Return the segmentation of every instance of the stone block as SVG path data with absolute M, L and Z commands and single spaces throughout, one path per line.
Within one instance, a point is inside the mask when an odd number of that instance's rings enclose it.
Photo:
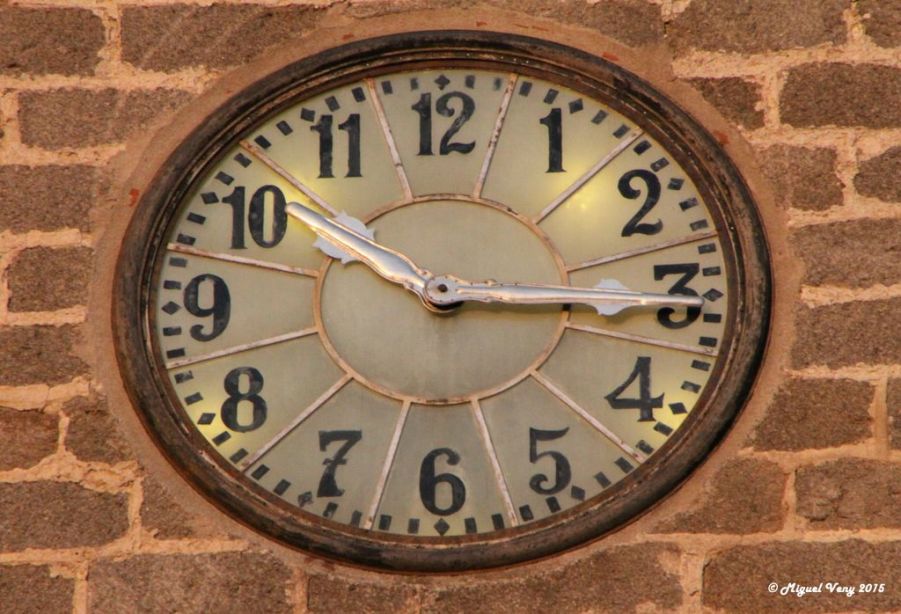
M 435 589 L 434 593 L 423 597 L 423 614 L 468 614 L 472 612 L 552 612 L 559 614 L 593 611 L 630 612 L 640 607 L 665 611 L 676 611 L 682 603 L 683 592 L 677 576 L 663 567 L 659 560 L 664 557 L 678 558 L 681 552 L 671 544 L 648 543 L 639 545 L 614 547 L 558 571 L 532 575 L 528 578 L 510 581 L 482 581 L 447 589 Z
M 711 485 L 694 510 L 681 513 L 659 524 L 654 530 L 666 533 L 716 533 L 745 534 L 777 531 L 783 526 L 785 514 L 783 499 L 786 477 L 777 464 L 763 460 L 747 458 L 731 460 L 713 477 Z
M 812 308 L 800 307 L 796 320 L 796 339 L 792 354 L 792 363 L 799 368 L 814 365 L 824 365 L 833 368 L 858 364 L 881 365 L 901 363 L 901 298 L 886 299 L 843 303 Z
M 60 74 L 65 75 L 92 74 L 99 60 L 98 54 L 105 41 L 104 29 L 100 18 L 89 10 L 77 8 L 31 8 L 11 6 L 0 6 L 0 74 L 20 75 L 25 74 Z
M 109 614 L 130 614 L 134 612 L 263 612 L 268 614 L 289 613 L 292 609 L 286 598 L 290 572 L 280 561 L 268 555 L 235 552 L 215 554 L 139 555 L 121 560 L 106 559 L 93 562 L 89 572 L 88 597 L 88 611 Z
M 89 211 L 103 185 L 99 169 L 85 165 L 60 166 L 54 165 L 31 167 L 16 165 L 0 166 L 0 231 L 6 230 L 21 234 L 30 230 L 51 231 L 67 228 L 75 228 L 85 231 L 89 229 Z
M 105 493 L 87 489 L 73 483 L 61 482 L 39 481 L 19 483 L 0 483 L 0 551 L 19 551 L 32 548 L 43 549 L 55 549 L 102 545 L 123 536 L 128 528 L 126 495 Z
M 0 407 L 0 471 L 18 468 L 31 468 L 56 450 L 58 434 L 58 417 L 35 411 L 22 411 Z
M 799 228 L 792 233 L 792 243 L 796 252 L 804 261 L 806 268 L 804 283 L 811 285 L 830 285 L 855 288 L 880 284 L 891 285 L 901 281 L 901 217 L 894 219 L 865 219 L 807 226 Z
M 797 513 L 810 521 L 810 529 L 852 529 L 901 528 L 901 465 L 886 461 L 847 458 L 799 468 L 796 474 Z
M 668 29 L 668 38 L 677 54 L 683 54 L 693 49 L 742 53 L 746 54 L 814 46 L 826 43 L 843 43 L 847 35 L 841 13 L 850 6 L 850 0 L 768 0 L 753 2 L 724 2 L 720 0 L 695 0 L 677 16 Z
M 162 115 L 179 107 L 191 98 L 190 94 L 179 90 L 165 89 L 120 91 L 112 88 L 94 90 L 78 88 L 63 88 L 50 90 L 26 91 L 19 95 L 20 107 L 19 116 L 22 138 L 25 144 L 48 149 L 77 148 L 119 143 L 146 127 Z
M 220 68 L 245 64 L 273 45 L 284 44 L 309 32 L 317 24 L 324 10 L 309 6 L 269 6 L 249 3 L 241 4 L 216 3 L 208 6 L 181 4 L 123 7 L 122 20 L 122 56 L 124 61 L 143 69 L 170 72 L 196 66 Z
M 747 129 L 755 129 L 763 126 L 763 111 L 757 109 L 757 105 L 760 100 L 760 88 L 755 84 L 740 78 L 730 78 L 717 79 L 692 79 L 687 82 L 700 91 L 703 97 L 720 111 L 725 118 Z
M 901 47 L 901 3 L 891 0 L 858 0 L 858 12 L 861 16 L 866 34 L 878 45 L 884 47 Z
M 351 582 L 338 578 L 322 575 L 309 577 L 307 592 L 307 608 L 310 613 L 354 612 L 356 614 L 390 614 L 417 611 L 417 589 L 409 584 L 387 583 L 381 585 Z
M 789 71 L 780 98 L 780 110 L 782 121 L 796 127 L 815 127 L 833 125 L 846 127 L 895 128 L 901 126 L 901 68 L 869 64 L 814 63 L 799 66 Z
M 49 614 L 71 612 L 73 608 L 74 580 L 53 574 L 49 567 L 41 565 L 0 565 L 0 602 L 4 614 L 32 614 L 40 612 Z
M 704 606 L 727 612 L 846 612 L 851 611 L 886 612 L 901 610 L 901 593 L 895 587 L 901 585 L 901 566 L 889 563 L 901 560 L 901 541 L 870 543 L 859 539 L 826 543 L 778 542 L 728 548 L 713 555 L 704 568 L 702 602 Z M 858 589 L 860 585 L 885 583 L 884 592 L 855 593 L 851 598 L 846 593 L 831 592 L 826 586 L 827 581 Z M 796 586 L 819 588 L 819 592 L 808 592 L 801 597 L 789 587 L 792 583 Z M 771 583 L 776 592 L 769 591 Z
M 858 174 L 854 178 L 855 189 L 862 195 L 876 198 L 886 201 L 892 201 L 901 202 L 901 182 L 897 181 L 901 174 L 901 145 L 888 149 L 883 153 L 860 163 Z
M 9 310 L 13 312 L 42 311 L 52 311 L 84 304 L 87 300 L 89 279 L 91 275 L 93 250 L 84 247 L 58 248 L 37 247 L 24 250 L 15 257 L 8 270 L 8 284 L 10 293 Z
M 759 450 L 786 450 L 791 451 L 826 448 L 859 442 L 871 436 L 871 422 L 869 408 L 873 401 L 874 389 L 869 383 L 850 380 L 822 380 L 790 379 L 781 386 L 751 438 L 752 445 Z
M 833 150 L 824 148 L 810 148 L 781 145 L 775 145 L 762 150 L 759 155 L 762 171 L 773 186 L 774 194 L 779 205 L 785 208 L 794 208 L 808 210 L 822 210 L 841 205 L 843 201 L 842 184 L 836 174 L 836 155 Z
M 95 396 L 89 397 L 77 397 L 69 401 L 61 409 L 70 418 L 65 441 L 65 447 L 81 460 L 114 463 L 130 459 L 132 455 L 128 445 L 120 433 L 114 417 L 110 413 L 105 399 Z
M 4 351 L 0 353 L 0 386 L 19 386 L 44 383 L 50 386 L 67 382 L 76 377 L 87 373 L 87 366 L 73 351 L 73 347 L 79 340 L 80 328 L 70 325 L 58 326 L 47 326 L 8 327 L 0 330 L 0 346 Z

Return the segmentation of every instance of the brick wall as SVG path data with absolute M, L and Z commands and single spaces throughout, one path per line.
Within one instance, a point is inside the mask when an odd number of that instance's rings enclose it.
M 0 612 L 265 611 L 493 611 L 674 610 L 901 610 L 901 0 L 467 0 L 188 2 L 176 4 L 158 0 L 15 0 L 0 3 Z M 360 32 L 406 27 L 417 20 L 554 35 L 621 44 L 658 59 L 654 71 L 670 75 L 671 87 L 717 108 L 728 145 L 757 189 L 774 252 L 777 303 L 774 335 L 757 391 L 725 442 L 677 493 L 633 524 L 595 543 L 548 560 L 473 576 L 429 577 L 379 574 L 318 561 L 277 546 L 228 520 L 186 487 L 146 441 L 109 365 L 108 282 L 123 224 L 138 193 L 128 177 L 139 174 L 155 128 L 170 122 L 177 112 L 229 89 L 230 71 L 258 57 L 270 44 L 308 41 L 325 32 Z M 849 597 L 824 594 L 773 596 L 765 587 L 770 583 L 885 582 L 887 592 Z

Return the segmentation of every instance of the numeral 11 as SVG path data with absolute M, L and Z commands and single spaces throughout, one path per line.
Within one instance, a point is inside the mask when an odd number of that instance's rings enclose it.
M 333 130 L 333 116 L 329 114 L 321 115 L 318 122 L 309 129 L 319 134 L 319 144 L 320 178 L 333 178 L 333 149 L 334 145 Z M 349 115 L 346 121 L 338 125 L 338 129 L 348 133 L 348 169 L 346 177 L 361 177 L 361 150 L 360 127 L 360 116 L 357 112 Z

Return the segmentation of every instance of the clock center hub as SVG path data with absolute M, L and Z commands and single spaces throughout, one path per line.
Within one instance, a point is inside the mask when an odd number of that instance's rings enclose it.
M 544 360 L 560 338 L 566 314 L 560 306 L 520 306 L 465 302 L 444 314 L 426 309 L 415 295 L 377 276 L 361 263 L 342 264 L 330 260 L 320 278 L 316 314 L 325 345 L 335 360 L 362 382 L 385 394 L 419 403 L 442 405 L 463 402 L 473 397 L 486 396 L 513 385 Z M 474 281 L 496 280 L 505 282 L 567 284 L 567 277 L 557 251 L 534 225 L 499 206 L 469 200 L 431 199 L 391 208 L 367 223 L 379 243 L 409 256 L 414 262 L 439 276 L 451 275 Z

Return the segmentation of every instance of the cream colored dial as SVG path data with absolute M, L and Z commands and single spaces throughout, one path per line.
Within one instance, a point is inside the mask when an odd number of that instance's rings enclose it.
M 587 94 L 530 74 L 485 68 L 406 69 L 348 82 L 285 106 L 244 133 L 197 177 L 165 228 L 149 309 L 152 346 L 187 428 L 202 437 L 204 449 L 246 484 L 300 517 L 317 517 L 338 532 L 359 530 L 414 539 L 494 534 L 545 520 L 595 501 L 654 459 L 691 415 L 717 369 L 729 325 L 731 272 L 721 222 L 674 154 L 635 120 Z M 343 263 L 322 253 L 312 228 L 285 212 L 292 201 L 336 220 L 342 213 L 362 221 L 377 243 L 404 255 L 429 272 L 471 280 L 586 289 L 614 279 L 636 292 L 694 298 L 702 307 L 649 305 L 602 316 L 589 305 L 464 303 L 446 311 L 425 309 L 421 300 L 360 262 Z

